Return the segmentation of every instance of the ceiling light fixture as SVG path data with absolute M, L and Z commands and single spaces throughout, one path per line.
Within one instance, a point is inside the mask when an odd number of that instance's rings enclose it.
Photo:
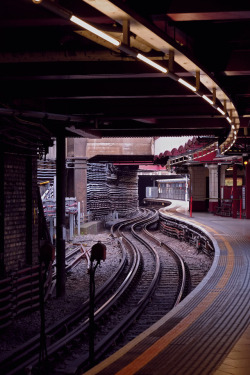
M 178 81 L 182 84 L 187 87 L 191 90 L 195 92 L 198 91 L 195 89 L 197 88 L 193 86 L 181 78 L 179 78 Z
M 219 107 L 217 107 L 217 110 L 223 115 L 225 115 L 225 112 Z
M 107 34 L 92 26 L 87 23 L 79 18 L 73 15 L 70 17 L 70 21 L 87 30 L 107 41 L 114 45 L 122 50 L 124 50 L 125 45 L 121 46 L 121 41 L 115 39 Z M 129 48 L 127 48 L 126 52 L 132 55 L 142 61 L 155 68 L 163 73 L 168 73 L 168 70 L 139 53 L 137 54 L 132 50 Z
M 227 116 L 226 118 L 229 123 L 231 123 L 233 121 Z
M 90 25 L 76 16 L 72 15 L 69 20 L 81 27 L 89 31 L 105 40 L 109 42 L 117 47 L 121 44 L 121 42 L 113 38 L 107 34 Z
M 214 104 L 212 100 L 205 95 L 202 95 L 202 98 L 208 102 L 209 104 L 213 105 Z
M 168 73 L 168 70 L 165 68 L 164 68 L 158 64 L 154 62 L 146 57 L 139 53 L 135 56 L 139 59 L 150 65 L 155 68 L 164 73 Z

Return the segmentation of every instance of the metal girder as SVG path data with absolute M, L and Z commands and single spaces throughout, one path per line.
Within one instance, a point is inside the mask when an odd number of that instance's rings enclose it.
M 238 4 L 218 4 L 213 0 L 209 4 L 195 1 L 174 3 L 158 2 L 140 5 L 139 0 L 90 0 L 69 2 L 44 0 L 38 6 L 30 0 L 2 0 L 0 6 L 0 29 L 2 37 L 0 44 L 0 80 L 1 88 L 0 99 L 1 107 L 0 115 L 13 118 L 17 113 L 24 119 L 41 122 L 55 135 L 60 127 L 69 127 L 75 123 L 82 132 L 93 131 L 97 135 L 95 126 L 98 121 L 99 136 L 127 133 L 133 136 L 136 132 L 153 136 L 184 134 L 200 135 L 204 132 L 218 137 L 224 142 L 228 139 L 225 149 L 234 141 L 234 132 L 239 133 L 240 125 L 246 128 L 246 116 L 250 116 L 249 97 L 250 93 L 249 68 L 249 5 L 240 10 Z M 123 48 L 112 47 L 70 21 L 73 14 L 123 42 Z M 138 52 L 167 69 L 172 74 L 159 73 L 136 58 Z M 232 120 L 234 127 L 224 117 L 217 113 L 215 107 L 202 100 L 202 93 L 225 108 Z M 177 81 L 179 76 L 196 87 L 200 92 L 192 92 Z M 186 19 L 179 20 L 185 13 Z

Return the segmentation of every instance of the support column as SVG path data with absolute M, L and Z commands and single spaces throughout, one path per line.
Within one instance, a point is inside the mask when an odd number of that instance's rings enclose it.
M 81 208 L 81 212 L 84 212 L 85 217 L 87 214 L 87 172 L 86 153 L 87 139 L 83 138 L 74 138 L 74 146 L 75 168 L 74 172 L 75 190 L 75 195 L 78 202 L 80 202 Z
M 65 294 L 65 239 L 66 235 L 65 220 L 65 135 L 63 130 L 57 137 L 57 153 L 56 164 L 57 172 L 56 195 L 56 265 L 57 269 L 56 280 L 56 285 L 57 297 L 63 297 Z
M 221 186 L 225 186 L 226 172 L 227 167 L 228 169 L 228 165 L 221 165 L 221 171 L 220 180 L 220 184 Z
M 218 206 L 221 206 L 221 197 L 222 199 L 221 194 L 221 164 L 218 164 L 218 176 L 217 180 L 218 184 L 217 187 L 218 185 Z
M 245 180 L 246 198 L 246 219 L 250 219 L 250 165 L 248 164 L 245 168 Z
M 215 164 L 211 164 L 213 165 L 208 165 L 209 173 L 209 212 L 214 212 L 216 208 L 218 205 L 218 180 L 219 182 L 218 175 L 218 166 Z
M 237 196 L 237 164 L 234 164 L 233 167 L 233 199 L 232 212 L 232 216 L 233 218 L 237 218 L 237 209 L 238 205 Z
M 4 278 L 5 276 L 4 254 L 5 248 L 5 238 L 4 233 L 5 235 L 4 214 L 4 183 L 5 179 L 4 172 L 4 153 L 1 149 L 0 152 L 0 279 Z M 0 148 L 3 148 L 2 144 Z
M 33 259 L 32 255 L 33 241 L 32 235 L 33 225 L 33 206 L 32 187 L 33 189 L 32 182 L 32 158 L 27 156 L 26 161 L 26 214 L 26 264 L 32 265 Z
M 67 179 L 66 186 L 66 193 L 65 193 L 67 197 L 74 197 L 75 195 L 75 190 L 74 171 L 74 167 L 73 169 L 71 164 L 70 167 L 72 168 L 67 168 L 66 171 L 66 181 Z M 74 138 L 66 138 L 66 144 L 65 142 L 66 151 L 66 155 L 67 159 L 74 159 Z
M 221 165 L 220 168 L 220 174 L 218 169 L 218 196 L 220 200 L 223 200 L 224 196 L 224 191 L 220 188 L 223 186 L 225 186 L 226 173 L 227 165 Z M 220 203 L 222 202 L 218 202 L 218 204 Z
M 206 178 L 207 172 L 205 167 L 201 166 L 193 166 L 189 168 L 190 176 L 190 199 L 192 195 L 192 211 L 199 211 L 204 212 L 207 210 L 206 205 Z

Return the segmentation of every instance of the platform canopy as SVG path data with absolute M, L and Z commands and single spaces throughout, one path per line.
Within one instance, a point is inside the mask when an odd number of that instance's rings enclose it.
M 65 131 L 65 136 L 94 138 L 103 137 L 143 137 L 206 136 L 217 142 L 223 153 L 238 142 L 249 148 L 248 126 L 250 119 L 250 3 L 210 1 L 182 1 L 98 0 L 0 0 L 0 86 L 0 110 L 1 122 L 0 137 L 5 139 L 16 137 L 40 137 L 41 141 Z M 101 35 L 96 35 L 96 30 L 102 31 Z

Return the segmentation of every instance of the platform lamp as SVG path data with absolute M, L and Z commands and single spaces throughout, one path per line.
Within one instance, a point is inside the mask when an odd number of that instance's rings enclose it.
M 106 257 L 106 246 L 100 241 L 99 241 L 94 245 L 93 245 L 91 249 L 90 262 L 90 266 L 88 270 L 89 276 L 90 274 L 89 297 L 90 302 L 89 311 L 89 359 L 90 365 L 94 365 L 94 339 L 95 333 L 94 312 L 95 290 L 95 279 L 94 279 L 97 266 L 100 265 L 100 261 L 105 261 Z

